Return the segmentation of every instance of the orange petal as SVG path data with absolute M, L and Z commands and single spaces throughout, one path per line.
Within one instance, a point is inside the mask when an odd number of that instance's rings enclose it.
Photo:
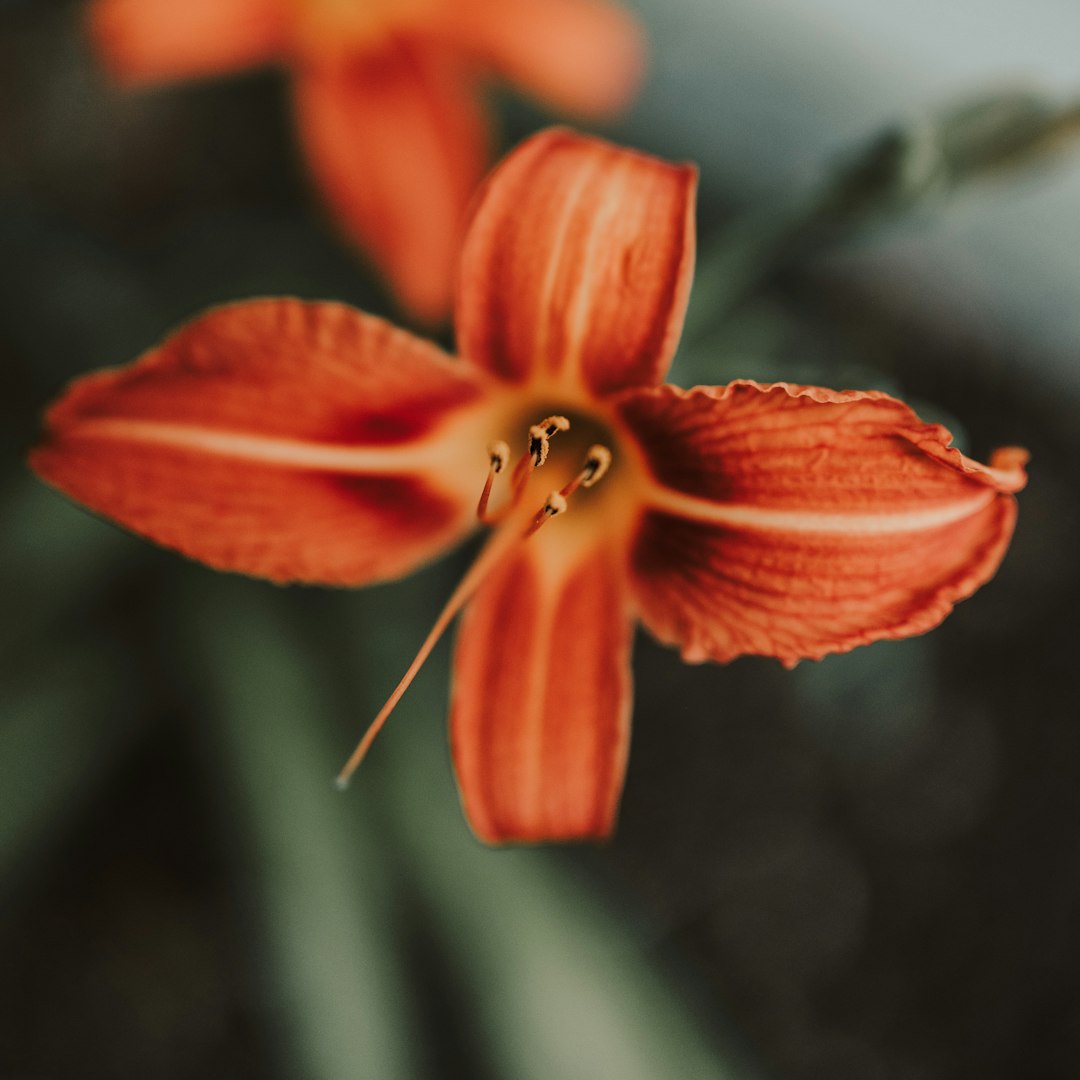
M 262 300 L 218 308 L 190 322 L 131 366 L 93 374 L 76 381 L 47 414 L 48 438 L 32 455 L 31 464 L 44 479 L 83 504 L 156 541 L 213 566 L 282 581 L 296 580 L 351 585 L 399 575 L 438 553 L 468 530 L 487 462 L 482 433 L 473 447 L 470 425 L 484 405 L 483 388 L 475 377 L 430 345 L 343 305 L 285 300 Z
M 522 87 L 555 110 L 594 118 L 611 114 L 625 107 L 639 84 L 645 67 L 645 39 L 639 23 L 623 7 L 599 0 L 456 0 L 447 16 L 463 47 L 470 49 L 506 79 Z
M 94 0 L 88 10 L 89 32 L 106 67 L 117 80 L 129 84 L 162 82 L 204 76 L 250 67 L 276 59 L 285 52 L 288 27 L 278 0 Z
M 951 437 L 942 426 L 923 424 L 908 407 L 886 395 L 740 382 L 726 387 L 680 391 L 667 387 L 628 395 L 620 405 L 621 417 L 636 434 L 654 477 L 642 493 L 647 507 L 632 552 L 632 576 L 642 619 L 660 639 L 680 645 L 686 660 L 728 660 L 745 653 L 775 656 L 788 664 L 882 639 L 925 633 L 995 573 L 1011 537 L 1017 511 L 1011 493 L 1023 486 L 1026 452 L 1013 448 L 997 452 L 988 468 L 947 447 Z
M 458 293 L 457 326 L 460 353 L 503 377 L 514 381 L 535 380 L 547 389 L 604 393 L 658 381 L 667 370 L 681 331 L 693 268 L 695 171 L 557 128 L 530 138 L 501 164 L 488 180 L 466 238 Z
M 563 521 L 552 522 L 492 573 L 467 609 L 460 626 L 455 653 L 451 727 L 453 753 L 465 811 L 476 834 L 488 842 L 533 842 L 607 837 L 614 827 L 628 750 L 631 691 L 629 667 L 631 632 L 622 567 L 609 550 L 590 543 L 568 544 Z
M 344 65 L 332 64 L 303 67 L 297 74 L 297 120 L 310 164 L 326 200 L 353 241 L 368 252 L 388 276 L 402 303 L 416 316 L 427 321 L 443 320 L 450 310 L 453 277 L 460 248 L 467 204 L 486 167 L 488 144 L 486 123 L 470 79 L 452 59 L 435 51 L 397 43 Z

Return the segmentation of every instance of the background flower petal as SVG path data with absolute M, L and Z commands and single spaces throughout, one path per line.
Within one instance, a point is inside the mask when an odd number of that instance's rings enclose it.
M 475 833 L 486 841 L 537 841 L 603 838 L 613 829 L 628 751 L 631 686 L 629 666 L 631 623 L 627 609 L 622 568 L 609 552 L 592 542 L 570 543 L 560 521 L 549 525 L 494 571 L 464 613 L 456 643 L 451 716 L 451 743 L 464 806 Z
M 534 380 L 602 393 L 659 381 L 668 367 L 681 331 L 693 268 L 695 171 L 556 128 L 533 137 L 511 154 L 489 178 L 465 240 L 457 303 L 458 345 L 462 355 L 513 381 Z
M 93 0 L 88 13 L 90 34 L 110 74 L 123 83 L 154 83 L 215 74 L 262 64 L 277 58 L 285 52 L 288 29 L 282 4 L 273 0 Z
M 303 65 L 296 73 L 296 106 L 300 135 L 322 193 L 352 240 L 369 253 L 388 277 L 401 302 L 419 318 L 429 321 L 443 319 L 450 310 L 453 278 L 461 242 L 467 203 L 484 174 L 488 151 L 487 123 L 470 76 L 454 57 L 436 48 L 397 42 L 348 63 Z
M 624 421 L 635 431 L 655 479 L 632 553 L 632 577 L 643 620 L 660 639 L 680 645 L 686 660 L 727 660 L 744 653 L 776 656 L 788 664 L 878 640 L 926 632 L 995 573 L 1012 533 L 1016 503 L 1008 493 L 1023 485 L 1024 452 L 1013 448 L 999 452 L 987 468 L 949 448 L 950 434 L 938 425 L 923 424 L 908 407 L 886 395 L 745 382 L 685 392 L 666 387 L 630 395 L 619 406 Z
M 605 0 L 456 0 L 447 16 L 465 49 L 471 50 L 507 80 L 529 92 L 556 111 L 587 116 L 605 116 L 625 106 L 641 80 L 645 64 L 645 40 L 639 24 L 627 10 Z
M 487 463 L 481 435 L 472 447 L 468 419 L 484 406 L 483 389 L 476 377 L 421 340 L 340 304 L 263 300 L 217 308 L 183 327 L 132 366 L 89 375 L 75 382 L 47 414 L 48 436 L 30 460 L 40 476 L 78 501 L 144 535 L 220 569 L 235 570 L 272 579 L 352 584 L 399 575 L 434 555 L 472 526 L 475 497 Z

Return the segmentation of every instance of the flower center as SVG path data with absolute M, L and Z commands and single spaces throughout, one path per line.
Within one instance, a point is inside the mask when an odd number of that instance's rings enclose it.
M 301 48 L 324 56 L 335 53 L 347 56 L 357 50 L 378 45 L 398 31 L 421 26 L 432 18 L 441 0 L 287 0 Z
M 536 473 L 556 460 L 562 465 L 567 459 L 566 453 L 552 455 L 553 441 L 559 437 L 571 452 L 577 449 L 582 437 L 566 438 L 573 425 L 564 415 L 556 413 L 528 426 L 524 450 L 511 470 L 511 449 L 504 440 L 496 440 L 488 446 L 489 468 L 477 505 L 477 516 L 482 523 L 499 526 L 446 604 L 406 672 L 368 728 L 336 780 L 339 787 L 345 787 L 380 730 L 446 629 L 474 594 L 488 574 L 555 517 L 565 514 L 580 492 L 588 491 L 605 477 L 612 466 L 612 451 L 602 442 L 592 442 L 576 455 L 576 466 L 560 488 L 550 491 L 541 501 L 536 499 Z M 508 480 L 509 491 L 494 512 L 491 505 L 493 490 L 500 475 Z M 598 424 L 586 422 L 584 436 L 602 432 Z
M 500 509 L 493 513 L 490 508 L 491 495 L 497 477 L 507 469 L 511 456 L 510 448 L 504 440 L 497 440 L 489 445 L 489 471 L 477 506 L 477 517 L 486 524 L 498 524 L 516 510 L 535 488 L 530 482 L 534 474 L 548 462 L 553 438 L 571 430 L 570 420 L 560 414 L 554 414 L 528 427 L 526 448 L 514 467 L 509 479 L 509 493 Z M 542 505 L 536 512 L 525 535 L 530 535 L 550 518 L 567 511 L 569 499 L 580 490 L 590 488 L 606 475 L 612 463 L 612 453 L 604 443 L 593 443 L 581 455 L 577 471 L 560 489 L 549 492 Z
M 620 505 L 635 476 L 637 456 L 626 444 L 616 420 L 609 423 L 592 409 L 565 408 L 565 403 L 540 399 L 537 406 L 507 412 L 489 431 L 496 439 L 488 447 L 490 452 L 506 444 L 506 466 L 489 473 L 489 503 L 482 503 L 478 517 L 486 524 L 501 523 L 512 508 L 538 508 L 549 493 L 567 487 L 571 522 L 559 528 L 597 527 L 611 515 L 620 513 Z M 593 455 L 594 448 L 603 461 L 593 479 L 574 483 Z

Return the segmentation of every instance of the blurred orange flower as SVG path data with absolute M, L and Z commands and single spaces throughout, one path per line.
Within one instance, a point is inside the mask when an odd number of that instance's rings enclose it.
M 124 84 L 145 84 L 204 76 L 272 62 L 286 63 L 293 73 L 297 125 L 309 164 L 325 199 L 351 238 L 382 267 L 402 303 L 422 320 L 439 320 L 447 314 L 466 205 L 488 162 L 488 126 L 476 83 L 484 71 L 505 78 L 554 108 L 584 117 L 602 117 L 624 106 L 638 83 L 644 59 L 643 37 L 635 20 L 609 0 L 93 0 L 90 9 L 91 35 L 109 71 Z
M 460 361 L 372 316 L 337 304 L 265 299 L 218 308 L 193 321 L 131 366 L 77 380 L 47 414 L 48 438 L 31 459 L 38 474 L 73 498 L 158 541 L 216 567 L 284 581 L 358 585 L 407 573 L 467 535 L 478 516 L 495 530 L 342 775 L 348 776 L 447 624 L 463 610 L 454 663 L 451 743 L 466 813 L 477 835 L 494 842 L 606 837 L 614 826 L 628 751 L 631 690 L 629 659 L 635 618 L 693 662 L 759 654 L 794 662 L 928 630 L 994 574 L 1012 534 L 1026 453 L 1000 449 L 986 467 L 952 449 L 950 434 L 884 393 L 748 382 L 686 391 L 661 384 L 676 349 L 693 271 L 695 171 L 556 129 L 527 141 L 507 158 L 484 187 L 464 245 L 456 321 Z M 512 468 L 507 440 L 520 441 L 522 454 Z

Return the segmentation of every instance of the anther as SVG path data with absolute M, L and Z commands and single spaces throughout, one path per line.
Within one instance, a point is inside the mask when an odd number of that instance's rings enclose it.
M 550 439 L 558 432 L 566 432 L 570 426 L 569 420 L 561 415 L 554 415 L 529 428 L 529 454 L 533 459 L 535 468 L 543 466 L 549 451 Z
M 560 491 L 554 491 L 549 494 L 543 505 L 537 512 L 523 535 L 525 539 L 532 535 L 549 520 L 566 512 L 568 505 L 566 496 Z
M 495 476 L 501 472 L 509 461 L 510 453 L 509 447 L 503 440 L 498 440 L 488 445 L 489 469 L 476 511 L 478 519 L 485 523 L 489 521 L 488 512 L 488 505 Z
M 556 491 L 549 494 L 546 500 L 541 512 L 549 518 L 566 512 L 568 506 L 566 497 L 560 491 Z
M 503 470 L 509 461 L 510 453 L 510 449 L 507 443 L 501 440 L 498 440 L 489 444 L 488 449 L 490 465 L 493 474 L 498 474 Z
M 570 423 L 568 419 L 561 415 L 554 415 L 542 420 L 539 426 L 543 428 L 549 438 L 559 431 L 566 432 L 570 427 Z
M 528 433 L 528 455 L 532 460 L 534 468 L 540 468 L 545 462 L 549 453 L 550 443 L 550 438 L 558 432 L 569 430 L 570 422 L 564 416 L 556 415 L 547 418 L 539 423 L 531 426 Z
M 582 472 L 581 487 L 590 488 L 602 478 L 609 469 L 612 459 L 611 451 L 603 445 L 594 445 L 589 450 L 586 458 L 586 462 Z
M 534 425 L 529 430 L 528 455 L 532 462 L 534 468 L 540 468 L 545 462 L 549 452 L 550 440 L 544 428 L 539 425 Z
M 546 418 L 537 424 L 530 426 L 528 433 L 528 447 L 526 452 L 516 464 L 513 477 L 513 489 L 512 504 L 516 505 L 520 499 L 531 471 L 541 467 L 547 459 L 550 447 L 550 440 L 556 433 L 568 431 L 570 424 L 569 419 L 560 415 L 555 415 Z
M 579 488 L 588 488 L 593 486 L 605 475 L 609 468 L 612 460 L 611 452 L 607 447 L 600 445 L 593 445 L 588 451 L 585 462 L 580 472 L 561 490 L 561 494 L 567 498 L 574 494 Z

